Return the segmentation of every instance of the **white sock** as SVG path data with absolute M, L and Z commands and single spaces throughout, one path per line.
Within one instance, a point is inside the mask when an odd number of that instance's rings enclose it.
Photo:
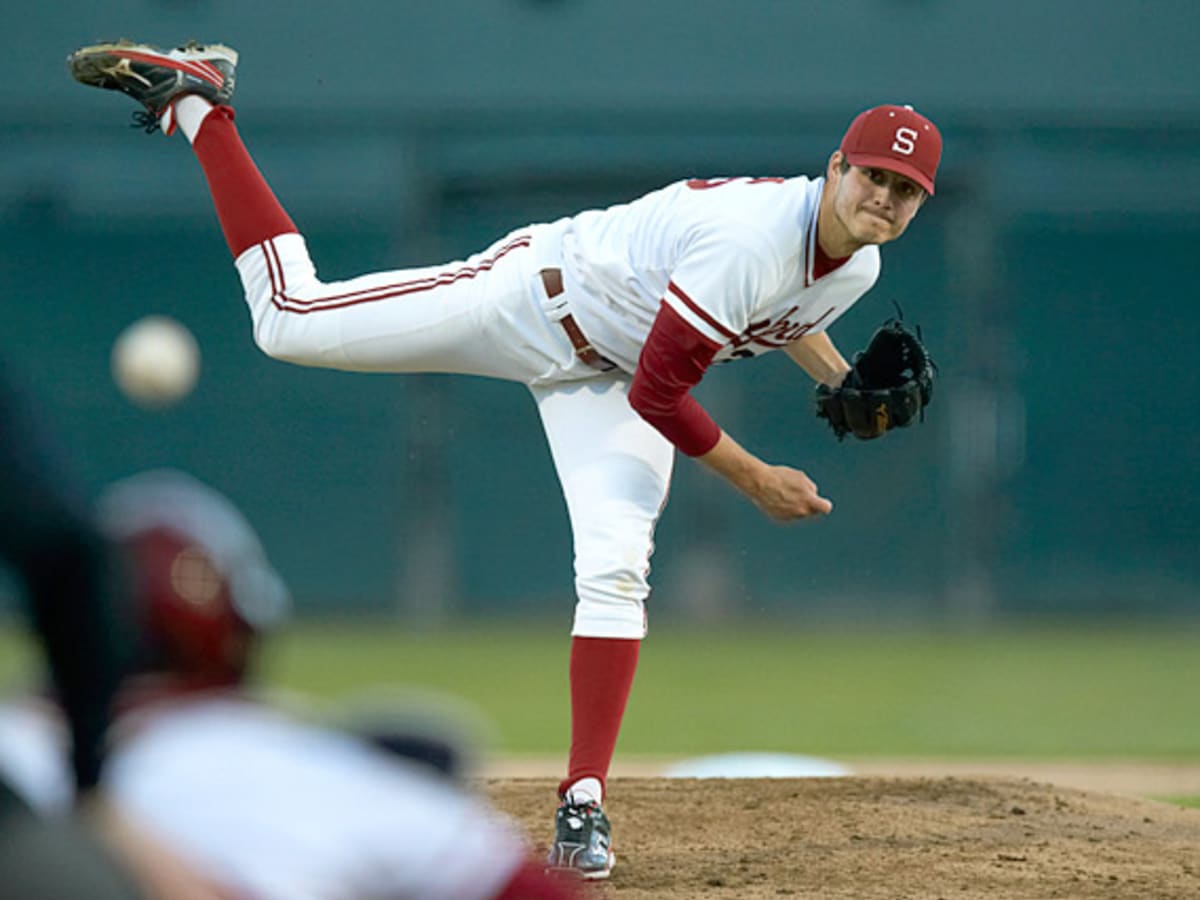
M 592 777 L 587 777 L 576 782 L 566 791 L 566 799 L 573 804 L 582 804 L 588 802 L 594 802 L 598 804 L 602 803 L 602 788 L 599 779 Z
M 171 112 L 174 116 L 176 125 L 184 134 L 190 143 L 193 142 L 205 118 L 214 108 L 213 104 L 196 94 L 185 94 L 173 103 Z

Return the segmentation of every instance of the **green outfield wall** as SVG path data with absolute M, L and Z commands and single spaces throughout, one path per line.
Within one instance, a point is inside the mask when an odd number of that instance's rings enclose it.
M 941 372 L 927 422 L 880 442 L 838 444 L 812 416 L 810 384 L 784 357 L 714 370 L 698 392 L 717 420 L 755 452 L 808 470 L 836 505 L 828 521 L 779 528 L 689 460 L 681 460 L 653 559 L 654 609 L 703 622 L 745 616 L 983 622 L 1011 615 L 1200 614 L 1199 377 L 1192 345 L 1199 330 L 1200 70 L 1188 39 L 1200 25 L 1197 6 L 1164 2 L 1156 16 L 1133 15 L 1134 4 L 994 4 L 611 4 L 545 2 L 350 5 L 288 14 L 284 29 L 265 3 L 248 12 L 223 3 L 62 3 L 74 15 L 33 11 L 13 77 L 0 90 L 0 349 L 26 372 L 93 489 L 144 466 L 179 465 L 221 487 L 246 509 L 307 612 L 394 613 L 425 622 L 477 615 L 558 616 L 566 628 L 572 591 L 567 519 L 532 402 L 522 387 L 459 377 L 363 375 L 297 368 L 261 356 L 199 172 L 184 143 L 126 129 L 130 103 L 70 84 L 61 61 L 74 45 L 119 32 L 166 43 L 191 35 L 224 40 L 240 48 L 238 123 L 263 169 L 300 224 L 323 277 L 456 259 L 523 224 L 619 201 L 685 175 L 818 173 L 853 112 L 872 103 L 911 100 L 942 124 L 947 148 L 938 193 L 899 244 L 885 249 L 882 280 L 832 331 L 849 353 L 899 304 L 931 344 Z M 195 332 L 204 357 L 198 390 L 177 408 L 151 414 L 128 404 L 107 374 L 112 341 L 124 326 L 148 312 L 173 315 Z M 861 65 L 836 64 L 860 47 Z

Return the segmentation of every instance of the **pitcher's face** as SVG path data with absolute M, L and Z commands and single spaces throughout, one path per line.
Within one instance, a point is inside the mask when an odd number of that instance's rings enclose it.
M 831 159 L 827 175 L 832 193 L 831 207 L 836 223 L 844 230 L 849 241 L 859 246 L 885 243 L 896 239 L 905 231 L 926 197 L 925 191 L 914 181 L 900 174 L 876 167 L 851 166 L 843 173 L 841 155 L 838 151 Z

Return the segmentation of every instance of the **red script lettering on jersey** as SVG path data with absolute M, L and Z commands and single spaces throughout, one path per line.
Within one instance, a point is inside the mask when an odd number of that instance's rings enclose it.
M 765 320 L 749 324 L 746 329 L 730 341 L 734 356 L 749 355 L 748 351 L 737 352 L 740 348 L 752 343 L 771 348 L 783 347 L 808 333 L 824 319 L 834 312 L 834 308 L 829 308 L 812 322 L 794 322 L 788 317 L 798 309 L 794 306 L 785 311 L 777 320 Z

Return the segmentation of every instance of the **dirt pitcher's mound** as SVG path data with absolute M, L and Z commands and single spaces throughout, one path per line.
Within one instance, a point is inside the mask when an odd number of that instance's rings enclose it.
M 792 779 L 705 779 L 613 778 L 605 808 L 613 822 L 617 866 L 610 881 L 595 891 L 601 898 L 875 898 L 929 900 L 1072 898 L 1200 899 L 1200 810 L 1007 778 L 848 778 Z M 539 854 L 549 841 L 556 782 L 551 779 L 486 779 L 482 790 L 524 826 Z

